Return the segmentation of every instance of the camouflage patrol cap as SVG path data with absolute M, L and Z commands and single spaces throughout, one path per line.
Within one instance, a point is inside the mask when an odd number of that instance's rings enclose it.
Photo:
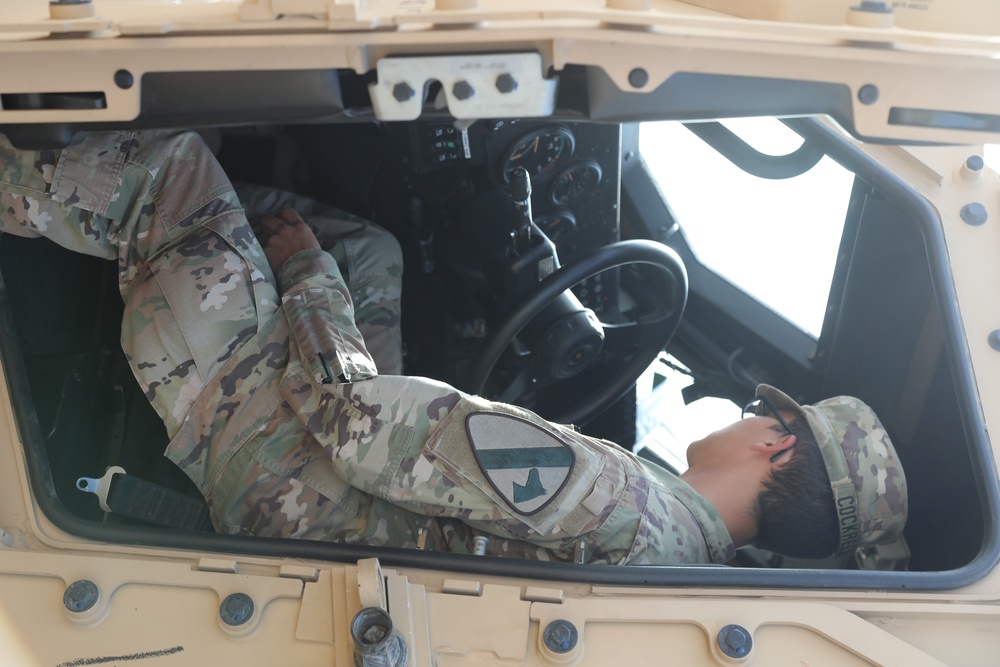
M 859 547 L 889 542 L 899 537 L 905 524 L 907 512 L 907 488 L 904 474 L 889 437 L 873 410 L 859 399 L 848 396 L 840 396 L 824 400 L 812 405 L 802 406 L 777 388 L 762 384 L 757 387 L 756 396 L 766 396 L 776 409 L 793 412 L 803 415 L 815 437 L 829 477 L 839 525 L 839 554 L 851 553 Z

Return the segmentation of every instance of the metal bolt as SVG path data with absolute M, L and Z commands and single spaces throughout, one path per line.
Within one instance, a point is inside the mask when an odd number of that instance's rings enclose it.
M 351 634 L 355 643 L 354 662 L 357 667 L 403 667 L 408 663 L 407 647 L 399 633 L 395 631 L 391 618 L 387 612 L 377 607 L 369 607 L 359 611 L 351 622 Z
M 717 638 L 717 642 L 721 651 L 726 655 L 733 658 L 741 658 L 745 657 L 750 653 L 753 644 L 751 634 L 744 627 L 735 624 L 731 624 L 724 627 L 719 633 Z
M 628 75 L 628 81 L 631 86 L 635 88 L 641 88 L 646 86 L 649 81 L 649 76 L 647 71 L 642 68 L 633 68 Z
M 543 639 L 545 646 L 554 652 L 562 654 L 570 652 L 576 647 L 579 638 L 577 629 L 572 623 L 566 620 L 561 619 L 550 622 L 543 631 Z
M 500 93 L 505 94 L 512 92 L 518 88 L 518 82 L 513 77 L 513 76 L 507 73 L 503 73 L 498 75 L 495 82 L 495 87 Z
M 130 89 L 134 84 L 134 76 L 127 70 L 121 69 L 116 71 L 113 78 L 116 85 L 122 89 Z
M 978 155 L 973 155 L 968 157 L 964 165 L 969 169 L 973 171 L 980 171 L 984 168 L 985 164 L 983 157 Z
M 475 92 L 474 88 L 466 80 L 459 80 L 453 85 L 452 92 L 455 97 L 459 100 L 465 100 L 474 96 Z
M 876 103 L 879 98 L 880 93 L 878 87 L 873 84 L 864 84 L 858 91 L 858 99 L 862 104 L 869 105 Z
M 988 214 L 984 205 L 978 202 L 973 202 L 962 207 L 960 211 L 960 216 L 962 220 L 968 224 L 976 226 L 984 224 L 988 218 Z
M 219 613 L 224 623 L 230 626 L 238 626 L 243 624 L 249 620 L 254 614 L 254 605 L 253 601 L 247 594 L 241 593 L 234 593 L 226 597 L 221 604 Z
M 993 330 L 988 336 L 988 342 L 993 349 L 1000 352 L 1000 330 Z
M 99 598 L 99 590 L 95 583 L 89 580 L 76 580 L 67 587 L 63 597 L 64 605 L 69 612 L 80 613 L 90 610 L 97 602 Z
M 402 103 L 407 101 L 415 95 L 415 90 L 405 82 L 399 82 L 394 85 L 392 93 L 393 97 L 399 102 Z

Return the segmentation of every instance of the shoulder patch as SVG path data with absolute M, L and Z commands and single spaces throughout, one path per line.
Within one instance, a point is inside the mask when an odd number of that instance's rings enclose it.
M 526 516 L 539 512 L 556 498 L 570 477 L 575 464 L 575 454 L 571 447 L 558 437 L 535 424 L 516 416 L 492 412 L 472 412 L 466 418 L 467 434 L 479 467 L 490 484 L 509 507 L 519 514 Z

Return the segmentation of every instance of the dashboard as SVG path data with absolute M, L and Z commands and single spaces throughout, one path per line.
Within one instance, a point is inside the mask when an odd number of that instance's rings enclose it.
M 503 216 L 503 200 L 498 193 L 509 199 L 509 181 L 515 169 L 524 167 L 531 179 L 531 207 L 535 226 L 555 245 L 560 263 L 567 264 L 584 252 L 619 240 L 620 170 L 620 126 L 616 124 L 553 122 L 546 120 L 481 120 L 466 128 L 457 128 L 450 122 L 408 124 L 405 146 L 396 138 L 397 150 L 405 150 L 412 164 L 411 195 L 420 198 L 425 226 L 428 212 L 432 210 L 437 225 L 462 227 L 461 222 L 476 205 L 475 198 L 490 198 L 490 215 L 476 215 L 479 228 L 470 235 L 483 235 L 480 244 L 498 244 L 496 230 L 503 230 L 507 223 Z M 574 289 L 584 304 L 601 314 L 613 306 L 608 276 L 599 275 Z M 491 226 L 497 229 L 484 230 L 481 226 Z

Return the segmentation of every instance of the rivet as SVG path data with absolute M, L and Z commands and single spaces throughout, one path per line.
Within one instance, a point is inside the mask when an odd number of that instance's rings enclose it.
M 128 70 L 120 69 L 115 72 L 113 79 L 116 85 L 123 90 L 131 88 L 134 84 L 134 77 Z
M 517 89 L 519 83 L 513 77 L 513 76 L 507 73 L 503 73 L 498 75 L 495 81 L 495 86 L 498 91 L 503 94 L 509 93 Z
M 993 330 L 988 336 L 988 341 L 990 346 L 996 351 L 1000 351 L 1000 330 Z
M 415 90 L 405 82 L 399 82 L 394 85 L 392 93 L 393 97 L 399 102 L 402 103 L 407 101 L 415 95 Z
M 978 202 L 973 202 L 962 207 L 960 211 L 960 216 L 962 220 L 968 224 L 976 226 L 984 224 L 988 218 L 988 214 L 984 205 Z
M 69 612 L 80 613 L 90 610 L 97 602 L 99 598 L 99 590 L 95 583 L 89 580 L 76 580 L 67 587 L 63 597 L 64 605 Z
M 637 67 L 631 70 L 628 75 L 628 81 L 631 86 L 635 88 L 643 88 L 649 83 L 649 77 L 648 73 L 645 69 Z
M 543 639 L 545 646 L 554 652 L 561 654 L 570 652 L 576 647 L 579 638 L 577 629 L 572 623 L 566 620 L 561 619 L 550 622 L 543 631 Z
M 864 84 L 858 91 L 858 99 L 862 104 L 869 105 L 876 103 L 879 98 L 880 93 L 878 87 L 873 84 Z
M 459 100 L 465 100 L 474 96 L 475 92 L 474 88 L 466 80 L 459 80 L 453 85 L 452 92 L 455 97 Z
M 254 605 L 253 601 L 247 594 L 241 593 L 234 593 L 226 597 L 221 604 L 219 613 L 224 623 L 230 626 L 238 626 L 243 624 L 249 620 L 253 615 L 254 611 Z
M 718 634 L 717 641 L 720 650 L 726 655 L 733 658 L 741 658 L 745 657 L 750 653 L 753 644 L 751 634 L 744 627 L 735 624 L 731 624 L 722 628 Z

